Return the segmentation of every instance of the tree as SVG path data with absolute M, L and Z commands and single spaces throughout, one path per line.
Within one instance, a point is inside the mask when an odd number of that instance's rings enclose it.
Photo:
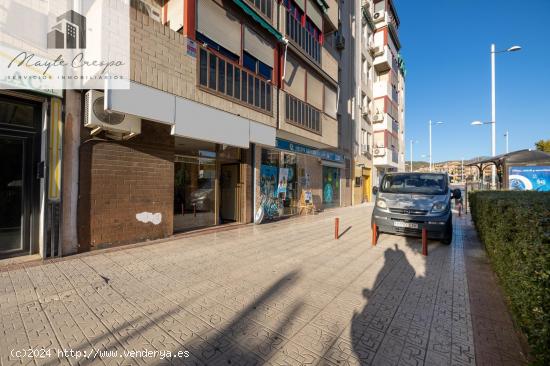
M 544 152 L 550 153 L 550 139 L 548 140 L 540 140 L 535 143 L 536 149 Z

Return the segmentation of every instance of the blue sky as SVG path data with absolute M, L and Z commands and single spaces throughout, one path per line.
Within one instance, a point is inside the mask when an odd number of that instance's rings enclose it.
M 505 152 L 504 131 L 510 130 L 510 151 L 533 147 L 535 141 L 543 138 L 550 139 L 550 0 L 426 0 L 422 2 L 407 0 L 394 0 L 401 22 L 399 33 L 407 69 L 406 92 L 406 123 L 407 161 L 409 157 L 410 138 L 420 141 L 414 147 L 414 160 L 429 160 L 420 156 L 428 153 L 428 120 L 442 120 L 444 124 L 433 128 L 433 160 L 439 161 L 472 157 L 491 154 L 491 125 L 471 127 L 470 122 L 475 120 L 491 121 L 490 44 L 495 43 L 498 51 L 516 44 L 522 46 L 522 51 L 496 55 L 497 136 L 497 154 Z

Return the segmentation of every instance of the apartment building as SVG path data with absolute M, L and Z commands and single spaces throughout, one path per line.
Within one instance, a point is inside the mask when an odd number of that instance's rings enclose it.
M 404 63 L 400 60 L 399 51 L 401 47 L 398 34 L 399 20 L 395 7 L 392 0 L 376 0 L 364 4 L 365 13 L 371 13 L 373 22 L 375 27 L 372 38 L 372 43 L 369 48 L 373 55 L 374 76 L 373 85 L 373 103 L 371 111 L 372 115 L 373 139 L 372 147 L 373 151 L 373 181 L 377 182 L 382 174 L 389 171 L 404 170 L 404 155 L 405 151 L 404 134 L 405 126 L 404 113 L 405 109 L 404 102 L 405 77 Z
M 178 232 L 227 224 L 252 222 L 255 212 L 264 198 L 279 199 L 282 215 L 298 214 L 304 201 L 311 200 L 318 209 L 341 205 L 346 178 L 351 175 L 344 156 L 338 152 L 338 55 L 330 39 L 338 27 L 339 15 L 337 0 L 131 0 L 131 81 L 129 90 L 109 89 L 82 92 L 83 123 L 78 136 L 79 145 L 77 219 L 79 225 L 72 252 L 166 237 Z M 108 118 L 123 119 L 126 130 L 108 127 L 108 123 L 94 122 L 94 107 L 108 112 Z
M 405 167 L 405 70 L 404 63 L 399 53 L 401 47 L 398 35 L 399 21 L 393 2 L 389 0 L 358 0 L 343 2 L 342 7 L 342 21 L 339 31 L 346 44 L 341 56 L 341 100 L 339 112 L 341 114 L 339 142 L 343 154 L 349 154 L 352 164 L 352 204 L 372 201 L 372 187 L 377 185 L 382 174 L 389 171 L 402 171 Z

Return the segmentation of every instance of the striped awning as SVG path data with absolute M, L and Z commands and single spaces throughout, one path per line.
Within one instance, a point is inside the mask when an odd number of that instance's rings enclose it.
M 274 27 L 255 11 L 255 10 L 242 0 L 233 0 L 235 4 L 236 4 L 247 14 L 253 18 L 255 22 L 256 22 L 260 25 L 275 37 L 279 41 L 283 41 L 284 38 L 282 34 Z

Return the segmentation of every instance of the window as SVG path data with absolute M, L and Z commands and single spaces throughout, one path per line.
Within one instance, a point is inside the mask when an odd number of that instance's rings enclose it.
M 200 46 L 198 63 L 199 67 L 199 75 L 198 80 L 200 86 L 213 91 L 229 99 L 232 99 L 249 105 L 264 112 L 272 113 L 272 85 L 271 83 L 256 75 L 259 61 L 256 60 L 256 68 L 252 71 L 251 62 L 247 64 L 246 68 L 232 63 L 216 55 L 212 52 Z M 251 56 L 249 60 L 255 60 Z M 244 61 L 248 58 L 245 56 Z
M 312 106 L 296 98 L 289 94 L 286 94 L 285 115 L 287 121 L 300 127 L 319 134 L 321 133 L 321 112 Z
M 323 34 L 321 30 L 322 24 L 322 17 L 316 7 L 310 0 L 308 3 L 308 10 L 311 6 L 312 10 L 308 12 L 307 16 L 300 7 L 292 0 L 285 0 L 283 3 L 286 9 L 286 34 L 315 61 L 321 63 L 321 48 L 323 41 Z
M 251 55 L 247 52 L 243 52 L 243 66 L 250 71 L 258 74 L 268 81 L 271 81 L 272 75 L 272 68 Z
M 265 16 L 270 19 L 272 19 L 273 1 L 274 0 L 247 0 L 247 2 L 251 4 L 255 9 L 259 11 Z
M 217 52 L 233 61 L 238 62 L 239 60 L 239 56 L 225 48 L 220 45 L 214 41 L 200 33 L 201 32 L 196 32 L 196 38 L 197 42 L 204 44 L 206 44 L 209 48 L 217 51 Z
M 256 73 L 257 71 L 257 59 L 256 59 L 252 56 L 246 52 L 244 52 L 243 57 L 243 66 L 250 71 Z

